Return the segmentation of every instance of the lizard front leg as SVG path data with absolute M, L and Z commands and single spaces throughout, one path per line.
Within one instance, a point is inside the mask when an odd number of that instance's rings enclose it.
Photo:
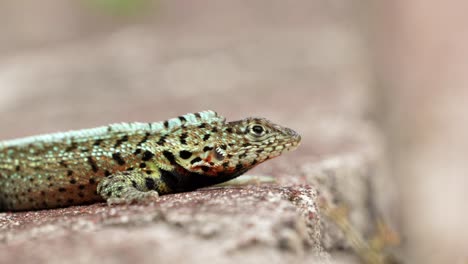
M 140 171 L 124 171 L 122 172 L 117 172 L 101 180 L 97 187 L 97 191 L 99 195 L 106 200 L 109 205 L 114 204 L 128 204 L 138 202 L 145 202 L 154 201 L 160 196 L 156 190 L 158 185 L 154 184 L 158 181 L 158 175 L 149 175 Z

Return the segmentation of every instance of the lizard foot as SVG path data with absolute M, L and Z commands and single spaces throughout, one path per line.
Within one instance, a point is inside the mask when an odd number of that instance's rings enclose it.
M 158 192 L 152 189 L 148 189 L 145 183 L 145 178 L 140 173 L 127 171 L 128 172 L 119 172 L 103 179 L 97 186 L 97 192 L 106 200 L 109 205 L 118 204 L 147 203 L 156 201 L 159 196 Z

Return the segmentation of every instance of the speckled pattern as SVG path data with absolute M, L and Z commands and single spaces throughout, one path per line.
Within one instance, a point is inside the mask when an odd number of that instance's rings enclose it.
M 263 118 L 247 118 L 243 120 L 226 123 L 224 118 L 212 111 L 191 113 L 161 122 L 118 124 L 99 128 L 44 135 L 0 143 L 0 204 L 3 209 L 12 210 L 22 210 L 52 208 L 96 202 L 104 199 L 111 203 L 122 203 L 152 199 L 161 194 L 187 191 L 227 181 L 240 175 L 258 164 L 297 147 L 301 138 L 295 131 L 275 124 Z

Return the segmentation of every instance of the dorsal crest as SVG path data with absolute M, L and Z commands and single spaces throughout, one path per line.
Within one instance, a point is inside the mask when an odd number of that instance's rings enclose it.
M 154 129 L 158 129 L 162 124 L 162 129 L 166 130 L 171 131 L 178 128 L 182 126 L 197 126 L 203 123 L 212 124 L 221 124 L 225 123 L 225 117 L 219 116 L 216 112 L 209 110 L 203 111 L 194 113 L 190 113 L 174 118 L 161 122 L 153 123 Z
M 111 134 L 128 133 L 140 133 L 149 132 L 154 133 L 159 132 L 164 133 L 168 133 L 183 126 L 197 126 L 203 123 L 214 124 L 221 124 L 225 123 L 225 118 L 219 115 L 214 111 L 208 110 L 194 113 L 190 113 L 174 118 L 159 122 L 149 123 L 131 122 L 133 123 L 119 123 L 95 128 L 72 131 L 47 134 L 0 142 L 0 149 L 7 147 L 27 145 L 32 143 L 37 144 L 43 143 L 64 142 L 71 142 L 71 140 L 87 139 L 91 138 L 110 137 Z

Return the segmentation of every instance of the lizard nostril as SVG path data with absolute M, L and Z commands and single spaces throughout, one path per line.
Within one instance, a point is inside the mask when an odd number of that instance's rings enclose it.
M 297 142 L 300 142 L 301 141 L 301 137 L 298 133 L 296 136 Z
M 301 141 L 301 137 L 300 134 L 299 134 L 295 131 L 291 129 L 287 128 L 285 129 L 287 134 L 287 135 L 291 137 L 294 141 L 299 142 Z

